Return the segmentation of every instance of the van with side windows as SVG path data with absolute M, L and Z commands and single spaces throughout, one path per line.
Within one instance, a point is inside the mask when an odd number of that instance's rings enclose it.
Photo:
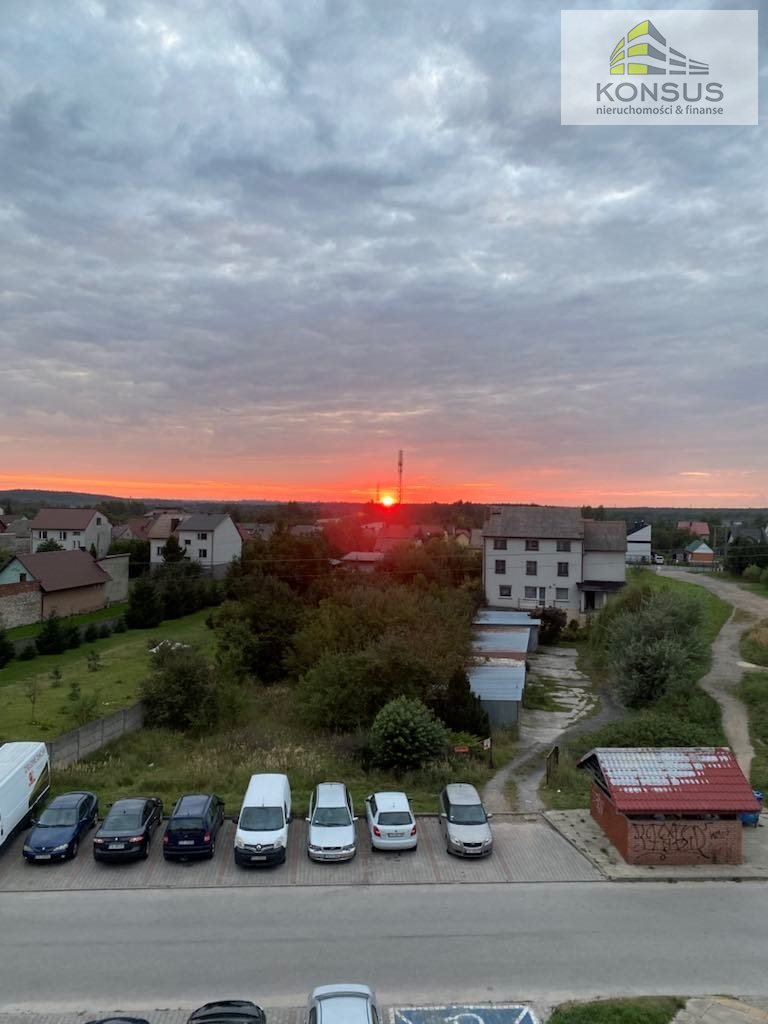
M 287 776 L 282 774 L 256 774 L 251 777 L 236 825 L 234 844 L 234 862 L 242 867 L 285 862 L 291 816 L 291 792 Z
M 48 750 L 45 743 L 34 741 L 0 743 L 0 847 L 17 831 L 28 824 L 35 816 L 36 809 L 44 800 L 50 789 L 50 770 Z

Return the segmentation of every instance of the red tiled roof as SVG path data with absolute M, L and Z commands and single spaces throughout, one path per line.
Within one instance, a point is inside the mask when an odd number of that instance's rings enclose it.
M 689 532 L 701 537 L 708 537 L 711 532 L 707 523 L 703 521 L 688 521 L 682 520 L 677 522 L 677 528 L 683 530 L 688 530 Z
M 41 508 L 30 523 L 30 529 L 63 529 L 82 530 L 86 529 L 94 516 L 100 513 L 93 509 L 83 508 Z
M 610 797 L 619 812 L 629 814 L 675 813 L 687 814 L 708 813 L 724 813 L 731 814 L 759 810 L 759 805 L 732 751 L 726 747 L 682 748 L 595 748 L 585 755 L 578 763 Z
M 80 550 L 46 552 L 31 554 L 21 554 L 14 556 L 40 585 L 43 590 L 49 592 L 75 588 L 110 582 L 111 577 L 96 562 L 88 552 Z

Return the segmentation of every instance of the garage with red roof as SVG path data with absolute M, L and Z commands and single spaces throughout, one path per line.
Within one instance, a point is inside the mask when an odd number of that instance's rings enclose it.
M 658 864 L 741 863 L 742 814 L 759 810 L 760 806 L 732 751 L 725 747 L 698 748 L 595 748 L 577 763 L 591 778 L 591 814 L 626 861 L 635 864 Z

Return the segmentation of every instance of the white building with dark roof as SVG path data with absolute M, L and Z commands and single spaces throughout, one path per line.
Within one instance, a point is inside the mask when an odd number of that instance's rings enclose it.
M 187 517 L 177 527 L 175 532 L 185 556 L 199 563 L 203 568 L 211 570 L 216 576 L 236 558 L 240 558 L 242 553 L 243 537 L 229 514 L 197 513 Z
M 98 558 L 107 555 L 111 542 L 111 524 L 105 515 L 97 510 L 86 508 L 41 508 L 29 524 L 31 552 L 35 554 L 42 543 L 53 540 L 64 550 L 83 550 L 90 551 L 92 546 Z
M 624 521 L 599 521 L 583 519 L 579 509 L 548 506 L 518 506 L 494 506 L 483 529 L 483 580 L 486 602 L 491 608 L 530 609 L 543 606 L 563 608 L 569 617 L 601 608 L 608 595 L 622 588 L 625 579 L 626 527 Z

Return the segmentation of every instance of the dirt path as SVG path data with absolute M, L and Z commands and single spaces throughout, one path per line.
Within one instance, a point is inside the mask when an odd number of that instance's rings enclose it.
M 721 706 L 725 734 L 745 775 L 749 778 L 754 751 L 750 741 L 746 708 L 734 691 L 741 679 L 744 668 L 739 649 L 740 636 L 749 628 L 751 622 L 736 622 L 733 614 L 722 628 L 712 646 L 712 666 L 709 672 L 699 680 L 700 684 Z M 743 589 L 736 584 L 721 580 L 714 576 L 669 569 L 659 569 L 660 575 L 698 585 L 709 590 L 739 610 L 747 613 L 757 619 L 768 618 L 768 599 Z
M 554 745 L 621 718 L 627 712 L 613 700 L 609 691 L 601 690 L 599 694 L 601 705 L 597 714 L 587 716 L 566 729 L 563 721 L 558 732 L 555 713 L 526 712 L 525 722 L 532 717 L 541 722 L 548 714 L 553 720 L 553 730 L 540 732 L 536 729 L 526 730 L 525 724 L 521 724 L 521 739 L 524 749 L 493 776 L 483 789 L 483 799 L 489 811 L 510 811 L 510 806 L 505 794 L 505 787 L 510 778 L 516 777 L 518 810 L 536 812 L 544 809 L 538 790 L 545 771 L 544 755 Z M 718 701 L 722 710 L 724 731 L 742 769 L 748 778 L 754 751 L 750 741 L 746 709 L 734 692 L 747 665 L 740 659 L 739 644 L 742 633 L 750 626 L 750 622 L 735 622 L 733 614 L 721 630 L 712 646 L 712 668 L 700 681 L 700 685 Z M 768 618 L 768 598 L 744 590 L 735 584 L 702 574 L 670 569 L 659 569 L 659 574 L 705 587 L 734 607 L 759 619 Z

